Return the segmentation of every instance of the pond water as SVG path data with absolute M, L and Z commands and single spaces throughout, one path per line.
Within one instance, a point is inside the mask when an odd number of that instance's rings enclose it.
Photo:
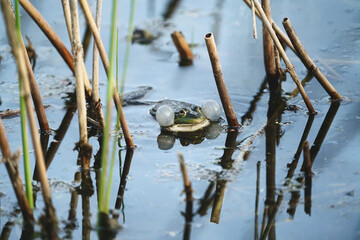
M 145 98 L 154 101 L 168 98 L 201 105 L 207 99 L 219 100 L 203 36 L 210 31 L 214 34 L 225 80 L 237 117 L 245 122 L 239 134 L 227 132 L 225 123 L 217 127 L 221 132 L 192 142 L 187 139 L 160 136 L 160 126 L 150 115 L 146 105 L 123 107 L 136 148 L 131 159 L 125 160 L 126 150 L 117 146 L 110 207 L 120 226 L 116 232 L 115 239 L 247 239 L 260 238 L 261 232 L 271 239 L 360 239 L 360 167 L 359 163 L 360 125 L 360 85 L 359 79 L 360 59 L 360 2 L 353 0 L 307 1 L 272 1 L 272 17 L 279 26 L 284 16 L 289 18 L 306 49 L 332 84 L 345 99 L 340 105 L 331 103 L 326 93 L 314 78 L 304 87 L 317 113 L 313 120 L 309 118 L 306 107 L 300 95 L 290 98 L 288 93 L 296 88 L 289 75 L 282 85 L 282 95 L 274 94 L 263 88 L 265 75 L 262 46 L 261 23 L 257 20 L 259 39 L 252 39 L 251 12 L 243 1 L 222 0 L 206 1 L 192 1 L 138 0 L 134 23 L 136 28 L 144 29 L 158 36 L 150 45 L 133 44 L 131 47 L 126 80 L 125 91 L 133 90 L 138 86 L 151 86 L 155 89 Z M 94 192 L 81 191 L 80 167 L 76 164 L 78 152 L 72 150 L 79 139 L 76 112 L 47 172 L 51 187 L 52 198 L 59 221 L 59 238 L 96 239 L 97 199 L 96 179 L 99 171 L 92 169 L 90 175 Z M 38 55 L 35 73 L 44 104 L 49 106 L 46 111 L 51 129 L 58 129 L 66 112 L 67 93 L 74 91 L 75 79 L 56 51 L 26 13 L 22 10 L 22 33 L 30 38 Z M 22 233 L 22 217 L 4 165 L 0 165 L 0 231 L 10 239 L 19 239 Z M 7 41 L 5 27 L 0 27 L 0 95 L 2 102 L 0 110 L 19 108 L 16 68 Z M 34 5 L 54 29 L 66 45 L 70 49 L 60 1 L 34 1 Z M 175 30 L 182 31 L 188 41 L 194 44 L 195 59 L 193 66 L 183 67 L 178 66 L 178 54 L 169 35 Z M 121 75 L 124 58 L 130 6 L 128 1 L 120 1 L 118 17 L 119 31 L 119 70 Z M 307 136 L 313 159 L 313 178 L 305 180 L 301 169 L 303 158 L 297 150 L 305 128 L 313 122 Z M 186 205 L 177 152 L 183 153 L 193 190 L 193 216 L 186 215 Z M 12 151 L 21 148 L 20 117 L 2 119 Z M 111 1 L 104 1 L 101 33 L 106 49 L 109 39 Z M 286 50 L 301 80 L 307 75 L 306 69 L 293 53 Z M 44 205 L 41 192 L 37 191 L 35 215 L 37 219 L 43 212 Z M 116 201 L 122 175 L 127 180 L 122 203 Z M 158 140 L 162 137 L 174 143 L 165 150 L 159 149 Z M 106 74 L 101 68 L 101 97 L 105 99 Z M 173 13 L 163 19 L 171 2 L 179 2 Z M 289 105 L 296 105 L 299 109 L 293 112 L 279 107 L 284 101 Z M 94 136 L 89 140 L 95 154 L 99 148 L 98 140 Z M 90 46 L 86 63 L 90 74 L 92 50 Z M 272 116 L 272 123 L 262 132 L 264 126 Z M 32 170 L 35 164 L 34 154 L 31 150 Z M 4 26 L 3 17 L 0 18 L 0 26 Z M 113 126 L 112 136 L 118 136 Z M 257 175 L 260 180 L 257 195 Z M 56 142 L 53 133 L 49 140 Z M 97 1 L 90 1 L 93 9 Z M 86 29 L 83 20 L 80 28 Z M 35 230 L 40 232 L 40 226 L 36 225 Z

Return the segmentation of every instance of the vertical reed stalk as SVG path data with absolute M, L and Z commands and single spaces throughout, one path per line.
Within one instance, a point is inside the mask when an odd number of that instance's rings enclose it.
M 261 18 L 265 26 L 269 32 L 278 50 L 286 65 L 287 69 L 287 70 L 298 88 L 301 95 L 311 115 L 312 114 L 316 114 L 316 113 L 304 89 L 300 82 L 298 77 L 295 71 L 295 68 L 291 63 L 285 52 L 270 23 L 266 16 L 266 15 L 259 3 L 258 0 L 253 0 L 255 5 L 261 16 Z
M 23 149 L 24 173 L 25 177 L 26 193 L 30 208 L 33 209 L 34 207 L 33 200 L 33 196 L 31 174 L 30 158 L 29 154 L 27 129 L 26 114 L 26 106 L 24 94 L 22 85 L 22 82 L 19 78 L 20 105 L 21 119 L 22 145 Z M 21 40 L 21 28 L 20 24 L 19 5 L 18 1 L 15 1 L 15 20 L 17 36 L 20 43 Z
M 264 57 L 264 61 L 266 73 L 268 78 L 268 82 L 270 89 L 275 89 L 277 88 L 278 78 L 278 72 L 276 68 L 274 49 L 274 46 L 272 38 L 269 32 L 266 28 L 264 21 L 263 24 L 263 41 Z M 262 6 L 266 16 L 269 21 L 272 21 L 271 17 L 271 13 L 270 0 L 262 0 Z
M 114 92 L 113 94 L 113 98 L 118 114 L 127 147 L 131 148 L 135 147 L 128 127 L 122 107 L 121 101 L 118 93 L 115 88 L 115 81 L 113 76 L 109 72 L 109 61 L 99 33 L 96 27 L 96 25 L 89 6 L 86 0 L 79 0 L 85 16 L 91 29 L 101 57 L 105 71 L 109 77 L 109 83 L 113 86 L 112 88 Z
M 131 0 L 130 13 L 129 19 L 128 32 L 126 46 L 124 63 L 123 68 L 122 76 L 121 81 L 120 96 L 122 96 L 124 92 L 125 83 L 127 74 L 128 65 L 132 40 L 133 32 L 133 25 L 135 13 L 136 5 L 136 0 Z
M 108 214 L 109 209 L 109 205 L 106 201 L 110 200 L 105 196 L 106 190 L 106 183 L 108 179 L 107 174 L 109 138 L 110 127 L 111 119 L 111 100 L 113 96 L 114 92 L 114 83 L 109 79 L 113 78 L 114 60 L 115 53 L 114 49 L 115 45 L 115 37 L 117 5 L 117 0 L 113 0 L 112 9 L 112 15 L 110 41 L 110 57 L 109 70 L 107 73 L 108 76 L 107 93 L 106 110 L 104 135 L 102 147 L 102 167 L 100 183 L 99 195 L 98 200 L 99 198 L 99 211 L 101 215 L 101 213 Z
M 253 35 L 254 39 L 257 39 L 257 35 L 256 20 L 255 8 L 254 5 L 253 0 L 251 0 L 251 10 L 252 14 L 253 30 Z
M 76 90 L 76 97 L 78 110 L 79 130 L 80 138 L 79 142 L 80 150 L 80 155 L 82 166 L 85 170 L 89 168 L 89 164 L 91 153 L 85 152 L 92 148 L 88 144 L 87 123 L 86 108 L 84 87 L 83 76 L 83 51 L 81 43 L 80 34 L 78 13 L 77 2 L 76 0 L 71 0 L 70 3 L 71 16 L 72 26 L 72 37 L 73 35 L 72 47 L 75 63 Z
M 210 59 L 213 71 L 213 73 L 217 87 L 220 97 L 222 104 L 227 120 L 228 123 L 230 127 L 240 127 L 237 118 L 235 114 L 234 109 L 229 96 L 224 80 L 222 73 L 220 61 L 218 55 L 216 46 L 213 34 L 209 33 L 205 35 L 205 40 Z
M 101 106 L 99 94 L 99 52 L 95 42 L 93 44 L 93 67 L 92 78 L 93 96 L 93 100 L 94 106 L 97 110 L 96 111 L 97 115 L 97 120 L 99 121 L 101 129 L 103 130 L 104 128 L 104 119 Z M 97 0 L 96 15 L 96 25 L 99 32 L 100 32 L 101 21 L 102 1 L 103 0 Z
M 37 162 L 39 169 L 40 180 L 42 187 L 42 191 L 46 208 L 47 214 L 52 220 L 55 225 L 57 221 L 54 209 L 51 202 L 51 196 L 44 162 L 44 158 L 40 143 L 38 136 L 37 128 L 35 118 L 33 113 L 33 109 L 30 102 L 30 91 L 24 56 L 21 47 L 18 37 L 15 31 L 15 24 L 11 16 L 12 10 L 10 4 L 7 0 L 2 0 L 2 4 L 3 14 L 5 18 L 7 33 L 14 57 L 16 61 L 19 74 L 19 78 L 22 82 L 22 90 L 24 95 L 29 122 L 30 129 Z
M 310 71 L 322 86 L 330 96 L 333 100 L 338 100 L 342 98 L 341 96 L 336 90 L 322 73 L 312 60 L 306 51 L 296 33 L 289 19 L 288 18 L 284 18 L 283 23 L 283 25 L 299 57 L 308 70 Z

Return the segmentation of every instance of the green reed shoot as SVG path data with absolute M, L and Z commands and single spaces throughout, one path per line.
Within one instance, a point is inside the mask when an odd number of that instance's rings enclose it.
M 118 69 L 119 71 L 118 58 L 119 60 L 118 55 L 118 29 L 117 27 L 116 43 L 116 91 L 119 92 L 119 73 Z M 120 128 L 120 122 L 118 114 L 118 111 L 117 114 L 117 122 L 116 127 L 118 131 Z
M 106 99 L 106 108 L 105 123 L 104 136 L 102 146 L 103 151 L 102 152 L 102 168 L 100 181 L 98 203 L 99 211 L 102 213 L 108 214 L 109 210 L 109 203 L 106 203 L 110 197 L 104 194 L 110 195 L 110 191 L 106 191 L 106 184 L 108 187 L 111 183 L 111 179 L 109 179 L 107 175 L 108 155 L 109 138 L 111 117 L 111 111 L 113 92 L 114 91 L 112 83 L 112 78 L 114 70 L 115 42 L 116 17 L 117 15 L 117 0 L 113 0 L 112 9 L 111 27 L 110 40 L 110 64 L 108 74 L 107 98 Z
M 136 4 L 136 0 L 132 0 L 131 2 L 130 11 L 129 21 L 128 30 L 127 40 L 126 44 L 125 57 L 124 62 L 122 75 L 121 82 L 120 96 L 122 96 L 124 92 L 125 83 L 127 72 L 128 65 L 130 52 L 131 42 L 132 44 L 133 29 L 133 25 L 135 13 Z
M 29 153 L 28 140 L 27 129 L 26 110 L 26 106 L 24 93 L 22 83 L 23 80 L 19 78 L 20 105 L 20 110 L 22 141 L 23 152 L 24 170 L 25 177 L 26 193 L 30 208 L 33 209 L 34 206 L 33 201 L 33 194 L 32 187 L 30 159 Z M 21 40 L 21 27 L 20 22 L 19 5 L 18 0 L 16 0 L 15 3 L 15 13 L 16 25 L 16 29 L 18 36 L 18 41 L 20 44 Z

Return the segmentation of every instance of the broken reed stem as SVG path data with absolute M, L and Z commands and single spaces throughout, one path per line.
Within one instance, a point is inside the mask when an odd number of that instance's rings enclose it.
M 19 0 L 19 2 L 25 10 L 29 15 L 36 23 L 57 50 L 64 60 L 72 72 L 75 74 L 74 61 L 73 57 L 72 56 L 64 44 L 51 27 L 37 10 L 28 0 Z M 88 77 L 84 77 L 85 87 L 88 96 L 91 96 L 92 92 L 90 87 L 90 83 Z M 85 65 L 83 67 L 85 70 Z
M 95 42 L 94 40 L 93 47 L 93 61 L 92 68 L 93 66 L 92 77 L 92 81 L 93 97 L 92 95 L 93 100 L 94 108 L 98 109 L 96 112 L 98 113 L 97 120 L 99 121 L 102 132 L 103 131 L 105 123 L 104 124 L 104 119 L 101 107 L 100 99 L 99 94 L 99 52 Z M 103 0 L 97 0 L 96 11 L 96 25 L 99 32 L 100 32 L 101 22 L 102 1 Z
M 11 12 L 12 10 L 10 4 L 7 0 L 2 0 L 3 14 L 5 19 L 7 31 L 7 35 L 9 39 L 10 44 L 12 48 L 12 52 L 16 61 L 20 81 L 22 81 L 22 89 L 24 97 L 26 104 L 26 108 L 28 116 L 30 129 L 38 168 L 44 201 L 47 213 L 50 218 L 55 222 L 57 222 L 55 211 L 52 205 L 51 201 L 51 197 L 50 190 L 47 177 L 43 153 L 41 147 L 39 138 L 35 119 L 30 101 L 30 91 L 25 61 L 20 42 L 15 31 L 15 24 L 11 16 Z
M 270 89 L 275 89 L 277 88 L 278 78 L 278 71 L 276 67 L 274 49 L 274 44 L 271 36 L 269 32 L 266 28 L 263 20 L 263 44 L 264 58 L 264 62 L 266 74 L 268 78 L 268 82 Z M 262 0 L 262 7 L 267 19 L 271 21 L 271 13 L 270 0 Z
M 312 60 L 306 51 L 296 33 L 289 19 L 288 18 L 284 18 L 283 23 L 283 25 L 299 57 L 308 70 L 311 72 L 330 96 L 333 100 L 338 100 L 342 98 L 341 96 L 326 78 Z
M 292 45 L 291 41 L 289 39 L 286 35 L 275 22 L 271 19 L 272 25 L 273 28 L 277 35 L 287 46 L 291 48 L 294 53 L 296 54 L 296 52 L 293 46 Z M 251 9 L 251 2 L 249 2 L 254 0 L 252 0 L 244 0 L 244 1 Z M 256 8 L 255 9 L 255 13 L 260 19 L 261 21 L 261 17 L 260 14 Z
M 0 147 L 3 157 L 5 160 L 5 165 L 15 193 L 19 205 L 23 215 L 24 221 L 30 222 L 34 221 L 34 217 L 25 193 L 23 189 L 23 183 L 21 179 L 19 171 L 16 163 L 15 156 L 16 155 L 12 156 L 5 132 L 2 121 L 0 117 Z M 6 0 L 2 0 L 2 9 L 4 9 L 3 2 Z
M 260 14 L 265 27 L 266 27 L 270 34 L 280 54 L 284 61 L 287 68 L 287 70 L 298 88 L 301 95 L 308 109 L 310 114 L 316 114 L 316 113 L 304 89 L 300 82 L 298 77 L 295 71 L 295 68 L 291 63 L 284 50 L 271 25 L 258 1 L 259 0 L 253 0 L 256 7 Z
M 187 171 L 183 156 L 179 151 L 178 153 L 177 153 L 180 165 L 180 169 L 183 177 L 184 187 L 184 191 L 186 194 L 186 201 L 191 201 L 193 200 L 192 193 L 192 189 L 191 184 Z
M 240 127 L 237 118 L 235 114 L 234 109 L 229 96 L 224 80 L 222 73 L 220 61 L 218 55 L 214 38 L 212 33 L 209 33 L 205 35 L 205 40 L 211 63 L 214 77 L 220 97 L 229 126 L 237 128 Z
M 305 141 L 303 148 L 304 159 L 305 173 L 306 176 L 311 176 L 312 172 L 311 168 L 312 168 L 311 156 L 310 154 L 309 145 L 308 141 Z
M 125 117 L 122 107 L 121 100 L 117 91 L 115 87 L 115 81 L 113 76 L 109 74 L 109 60 L 104 47 L 98 30 L 97 29 L 95 21 L 92 15 L 91 9 L 86 0 L 79 0 L 81 6 L 83 10 L 84 14 L 93 34 L 96 44 L 98 48 L 103 65 L 106 72 L 109 77 L 109 84 L 112 84 L 114 93 L 113 96 L 113 100 L 118 113 L 119 118 L 127 147 L 134 148 L 135 146 L 132 139 Z
M 256 20 L 255 8 L 254 5 L 253 0 L 251 0 L 251 8 L 252 14 L 253 30 L 253 35 L 254 39 L 257 39 L 257 35 Z
M 79 150 L 81 162 L 84 169 L 88 169 L 90 160 L 87 156 L 91 156 L 91 154 L 85 153 L 85 149 L 87 152 L 89 149 L 88 143 L 87 124 L 86 107 L 84 87 L 83 76 L 83 51 L 81 43 L 79 24 L 77 1 L 75 0 L 70 0 L 71 19 L 72 25 L 72 37 L 73 35 L 72 47 L 75 63 L 76 90 L 76 96 L 78 112 L 79 130 L 80 139 L 79 142 L 80 149 Z
M 183 32 L 174 31 L 171 35 L 173 41 L 175 45 L 180 56 L 180 63 L 179 61 L 180 66 L 187 66 L 192 65 L 194 56 L 191 50 L 182 33 Z

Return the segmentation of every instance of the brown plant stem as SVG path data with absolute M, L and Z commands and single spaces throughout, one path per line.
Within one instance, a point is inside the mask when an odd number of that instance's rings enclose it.
M 175 45 L 180 56 L 180 63 L 179 61 L 180 66 L 185 66 L 192 65 L 194 56 L 191 50 L 182 33 L 183 32 L 175 31 L 171 34 L 171 36 L 173 41 Z
M 95 112 L 99 113 L 97 115 L 97 119 L 100 124 L 101 131 L 103 131 L 105 124 L 105 123 L 101 107 L 101 104 L 99 94 L 99 52 L 95 42 L 94 40 L 93 47 L 93 63 L 92 67 L 93 67 L 92 75 L 93 101 L 94 109 L 99 109 Z M 96 15 L 96 23 L 98 31 L 100 32 L 101 20 L 101 18 L 102 0 L 97 0 Z M 91 32 L 90 27 L 91 26 L 87 25 L 87 26 Z
M 235 114 L 234 109 L 229 96 L 224 80 L 222 73 L 220 61 L 218 55 L 216 46 L 213 34 L 209 33 L 205 35 L 205 40 L 210 59 L 212 67 L 213 73 L 217 87 L 223 107 L 229 126 L 237 128 L 240 127 L 237 118 Z
M 90 159 L 92 148 L 88 143 L 87 124 L 86 107 L 84 87 L 83 76 L 83 49 L 81 43 L 79 24 L 78 8 L 78 4 L 76 0 L 70 0 L 71 19 L 72 25 L 72 37 L 73 35 L 72 47 L 75 63 L 76 90 L 76 96 L 78 111 L 79 132 L 80 138 L 79 144 L 80 148 L 79 154 L 80 156 L 82 167 L 85 169 L 89 169 L 90 165 Z
M 311 72 L 330 96 L 333 100 L 338 100 L 342 98 L 341 96 L 327 79 L 322 73 L 312 60 L 306 51 L 300 40 L 297 35 L 289 19 L 288 18 L 284 18 L 283 23 L 283 25 L 299 57 L 308 70 Z
M 21 39 L 22 50 L 24 54 L 25 61 L 28 74 L 29 82 L 30 86 L 31 94 L 33 101 L 34 106 L 37 116 L 40 129 L 43 133 L 50 131 L 44 106 L 42 100 L 36 81 L 32 68 L 26 49 L 26 47 L 24 43 L 22 36 Z
M 109 60 L 104 47 L 98 30 L 88 2 L 85 0 L 81 0 L 79 1 L 92 32 L 102 60 L 104 68 L 108 76 L 109 68 Z M 112 75 L 109 83 L 109 84 L 113 84 L 114 93 L 113 96 L 114 103 L 118 113 L 119 119 L 123 132 L 125 140 L 127 147 L 133 148 L 135 146 L 132 139 L 126 120 L 122 107 L 120 96 L 116 90 L 115 85 L 115 81 Z
M 272 38 L 268 30 L 266 29 L 264 21 L 263 22 L 263 42 L 264 60 L 265 70 L 268 78 L 268 82 L 270 89 L 275 89 L 277 88 L 278 78 L 278 72 L 276 66 L 274 48 L 274 46 Z M 262 6 L 266 16 L 269 21 L 272 21 L 271 17 L 271 13 L 270 0 L 262 0 Z
M 22 182 L 16 161 L 19 159 L 15 159 L 16 155 L 11 155 L 10 147 L 8 143 L 4 128 L 2 124 L 1 117 L 0 119 L 0 147 L 3 157 L 6 159 L 5 164 L 9 177 L 13 186 L 14 191 L 24 219 L 25 221 L 30 222 L 34 221 L 34 217 L 28 201 L 26 195 L 25 191 L 23 189 L 23 182 Z
M 22 81 L 21 87 L 22 85 L 21 93 L 24 97 L 26 105 L 26 109 L 29 121 L 29 125 L 37 163 L 39 170 L 40 180 L 42 188 L 42 192 L 46 209 L 47 215 L 55 224 L 57 220 L 55 213 L 55 210 L 51 202 L 51 196 L 44 162 L 44 158 L 39 139 L 37 129 L 35 118 L 33 113 L 33 109 L 30 102 L 30 90 L 27 71 L 25 61 L 25 57 L 22 51 L 21 44 L 15 30 L 15 24 L 14 20 L 11 16 L 11 8 L 10 3 L 6 0 L 2 0 L 2 7 L 7 29 L 7 35 L 9 39 L 10 44 L 12 48 L 12 52 L 16 61 L 19 75 L 19 81 Z
M 27 0 L 19 0 L 19 2 L 25 10 L 29 15 L 36 23 L 43 32 L 54 46 L 62 57 L 72 72 L 75 73 L 74 62 L 74 60 L 72 56 L 64 44 L 55 32 L 42 16 L 32 4 Z M 91 96 L 91 90 L 89 80 L 84 77 L 85 82 L 85 86 L 87 93 L 88 96 Z
M 310 114 L 316 114 L 316 113 L 304 89 L 300 82 L 298 77 L 295 71 L 295 68 L 291 63 L 285 52 L 270 23 L 267 18 L 265 13 L 259 3 L 258 0 L 254 0 L 254 3 L 261 16 L 261 18 L 265 26 L 269 32 L 280 54 L 283 59 L 287 68 L 287 70 L 298 88 L 303 99 L 308 109 Z

